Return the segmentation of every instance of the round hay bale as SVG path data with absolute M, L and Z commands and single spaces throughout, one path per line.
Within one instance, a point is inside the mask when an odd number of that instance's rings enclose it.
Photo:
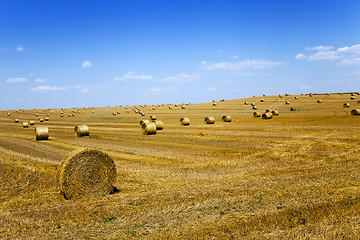
M 351 115 L 360 115 L 360 109 L 354 109 L 352 110 L 351 111 Z
M 113 112 L 112 115 L 115 116 L 116 116 L 116 112 Z
M 317 103 L 322 103 L 322 100 L 317 100 Z
M 164 126 L 163 122 L 160 120 L 155 120 L 152 122 L 154 122 L 156 126 L 156 130 L 163 130 L 163 126 Z
M 17 123 L 19 122 L 19 119 L 14 119 L 14 122 Z
M 347 108 L 351 107 L 350 106 L 350 104 L 348 103 L 344 103 L 343 106 Z
M 145 116 L 146 115 L 143 111 L 143 113 L 141 113 L 141 116 Z
M 35 121 L 29 121 L 29 125 L 34 125 L 35 123 Z
M 40 118 L 39 121 L 40 122 L 44 122 L 46 120 L 44 118 Z
M 50 117 L 50 114 L 47 114 L 47 117 Z
M 153 115 L 149 117 L 151 118 L 150 119 L 153 121 L 157 119 L 157 117 Z
M 355 97 L 353 96 L 349 98 L 351 99 L 349 100 L 355 100 Z
M 279 114 L 280 113 L 276 110 L 274 110 L 271 112 L 274 116 L 278 116 Z
M 254 112 L 253 115 L 255 117 L 261 117 L 261 113 L 257 112 Z
M 45 117 L 44 119 L 45 121 L 49 121 L 49 117 Z
M 274 115 L 270 112 L 262 114 L 262 119 L 271 119 L 273 116 Z
M 217 106 L 217 102 L 216 104 L 215 102 L 211 105 L 216 106 Z
M 298 100 L 300 98 L 296 96 L 295 99 L 296 100 Z
M 248 105 L 250 103 L 246 101 L 245 100 L 244 105 Z
M 251 104 L 251 106 L 255 106 L 256 105 L 253 101 Z
M 181 119 L 180 117 L 180 121 L 182 126 L 186 126 L 190 125 L 190 119 L 186 117 L 182 117 Z
M 264 99 L 261 99 L 260 102 L 264 102 Z
M 278 94 L 279 98 L 283 98 L 283 97 L 280 93 L 279 96 Z
M 296 111 L 296 109 L 292 107 L 291 109 L 290 107 L 290 111 Z
M 214 124 L 215 122 L 215 118 L 211 116 L 209 117 L 207 117 L 203 120 L 207 123 L 205 124 Z
M 172 106 L 169 106 L 169 109 L 172 109 Z
M 313 94 L 311 93 L 310 92 L 309 97 L 313 97 Z
M 79 126 L 75 126 L 74 130 L 77 136 L 77 137 L 88 136 L 89 136 L 89 129 L 87 125 L 77 125 Z
M 288 101 L 285 102 L 286 105 L 290 105 L 290 102 Z
M 264 112 L 268 113 L 266 112 L 273 112 L 269 109 L 265 109 L 267 110 Z
M 48 140 L 49 136 L 48 129 L 48 127 L 40 126 L 41 127 L 36 127 L 35 130 L 35 137 L 37 141 L 40 140 Z
M 267 94 L 263 94 L 264 98 L 266 95 Z
M 35 116 L 39 116 L 39 114 L 37 113 L 35 113 Z
M 72 114 L 68 114 L 68 117 L 72 117 Z
M 141 125 L 143 134 L 146 135 L 156 134 L 156 124 L 153 122 L 145 122 L 145 123 Z
M 253 110 L 257 110 L 257 107 L 255 106 L 252 107 Z
M 8 111 L 7 116 L 11 116 L 11 112 L 9 112 Z
M 351 96 L 355 96 L 355 93 L 351 93 Z
M 84 197 L 99 196 L 113 193 L 116 188 L 112 185 L 115 183 L 117 175 L 116 172 L 116 166 L 113 160 L 105 153 L 95 149 L 82 149 L 84 150 L 75 151 L 69 154 L 65 160 L 62 163 L 60 167 L 59 179 L 61 192 L 66 199 L 74 199 Z
M 185 106 L 183 105 L 180 107 L 183 109 L 185 109 Z
M 72 116 L 75 116 L 75 113 L 73 113 Z
M 222 116 L 222 121 L 227 122 L 231 122 L 232 121 L 231 116 L 227 116 L 226 115 Z
M 140 120 L 140 122 L 139 123 L 141 127 L 144 123 L 149 123 L 149 120 L 145 119 L 147 120 Z
M 28 128 L 29 126 L 29 122 L 23 122 L 22 127 L 24 128 Z

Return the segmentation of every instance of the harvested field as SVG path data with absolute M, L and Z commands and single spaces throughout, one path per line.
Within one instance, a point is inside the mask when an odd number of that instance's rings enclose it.
M 61 109 L 51 109 L 51 121 L 40 123 L 50 129 L 49 141 L 38 141 L 34 140 L 34 125 L 22 129 L 22 121 L 38 120 L 36 113 L 43 110 L 26 110 L 22 112 L 12 112 L 10 119 L 5 112 L 0 113 L 0 203 L 0 239 L 278 239 L 311 238 L 328 239 L 358 238 L 360 218 L 360 116 L 351 115 L 351 109 L 342 107 L 349 100 L 350 94 L 317 95 L 323 100 L 321 104 L 307 95 L 262 96 L 218 102 L 216 108 L 210 103 L 186 105 L 186 109 L 158 105 L 151 113 L 163 122 L 166 127 L 152 135 L 143 135 L 140 124 L 141 115 L 127 111 L 126 107 L 109 107 L 90 109 L 77 113 L 75 117 L 60 117 Z M 60 193 L 59 174 L 61 163 L 71 151 L 84 148 L 95 148 L 107 154 L 115 163 L 117 176 L 114 185 L 119 192 L 103 196 L 89 196 L 68 200 Z M 254 116 L 251 107 L 243 102 L 257 102 L 258 112 L 264 113 L 267 108 L 276 111 L 280 114 L 266 121 Z M 90 137 L 80 138 L 75 136 L 73 128 L 78 125 L 87 125 L 91 130 Z M 179 124 L 179 119 L 184 116 L 191 118 L 191 125 L 184 127 Z M 204 124 L 204 116 L 213 116 L 217 121 L 213 124 Z M 225 112 L 231 117 L 231 122 L 220 121 Z M 297 111 L 290 111 L 286 101 L 291 101 L 291 106 Z M 352 102 L 352 107 L 360 109 L 360 103 Z M 64 114 L 71 114 L 71 110 L 63 110 Z M 14 123 L 14 118 L 20 119 L 19 123 Z M 115 119 L 112 112 L 119 112 Z

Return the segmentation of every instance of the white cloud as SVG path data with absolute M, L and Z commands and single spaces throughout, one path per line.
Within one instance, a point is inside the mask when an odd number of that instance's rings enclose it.
M 85 88 L 81 90 L 81 93 L 89 93 L 92 91 L 88 88 Z
M 16 48 L 16 51 L 20 52 L 24 51 L 23 47 L 19 46 Z
M 149 88 L 151 89 L 147 89 L 146 92 L 150 92 L 154 93 L 159 92 L 166 92 L 166 90 L 165 89 L 157 88 Z
M 179 74 L 161 79 L 157 79 L 156 81 L 158 81 L 174 83 L 189 82 L 199 80 L 201 78 L 201 74 L 199 73 L 188 74 L 184 73 L 179 73 Z
M 301 53 L 297 55 L 294 57 L 297 59 L 305 59 L 306 57 L 306 55 Z
M 249 60 L 233 62 L 222 62 L 207 64 L 203 64 L 202 63 L 201 68 L 211 71 L 216 70 L 225 70 L 237 73 L 239 73 L 242 71 L 250 69 L 259 69 L 270 68 L 280 66 L 284 64 L 283 62 L 274 62 L 266 60 L 260 59 L 256 59 L 252 60 Z
M 35 81 L 35 82 L 40 83 L 42 83 L 46 81 L 45 79 L 37 78 Z
M 11 78 L 6 80 L 7 83 L 12 83 L 23 82 L 27 82 L 27 79 L 22 77 L 18 78 Z
M 35 88 L 30 88 L 30 91 L 33 92 L 40 92 L 57 91 L 65 91 L 69 88 L 63 87 L 51 86 L 47 86 L 43 85 L 42 86 L 34 87 Z
M 347 65 L 360 64 L 360 43 L 349 47 L 347 46 L 335 49 L 331 46 L 325 46 L 309 47 L 305 48 L 306 50 L 311 51 L 317 51 L 313 54 L 311 54 L 307 56 L 306 55 L 301 53 L 294 58 L 299 59 L 305 59 L 308 61 L 318 61 L 333 60 L 337 60 L 337 65 Z
M 121 77 L 117 77 L 113 80 L 116 81 L 130 82 L 128 81 L 132 80 L 149 80 L 153 79 L 153 77 L 148 75 L 136 75 L 135 72 L 131 71 L 129 72 L 128 72 Z
M 232 58 L 232 59 L 236 59 L 240 57 L 236 55 L 235 54 Z
M 82 65 L 83 68 L 88 68 L 92 66 L 92 63 L 89 61 L 87 60 L 83 62 Z

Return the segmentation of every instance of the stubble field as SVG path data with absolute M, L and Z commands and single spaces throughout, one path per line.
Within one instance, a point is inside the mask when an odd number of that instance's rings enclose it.
M 231 100 L 222 102 L 185 105 L 185 110 L 172 104 L 173 110 L 167 105 L 157 106 L 156 110 L 150 110 L 153 106 L 139 107 L 147 115 L 143 117 L 131 110 L 134 106 L 127 107 L 131 112 L 127 113 L 125 107 L 85 108 L 64 110 L 64 117 L 60 117 L 61 109 L 11 111 L 11 116 L 7 116 L 8 111 L 0 112 L 0 239 L 279 239 L 354 239 L 360 236 L 360 116 L 352 116 L 349 111 L 360 107 L 360 96 L 355 94 L 355 100 L 350 100 L 350 94 L 333 94 L 329 95 L 299 95 L 297 101 L 294 96 L 265 96 Z M 117 179 L 115 186 L 120 192 L 106 196 L 67 200 L 60 194 L 58 179 L 59 166 L 70 152 L 86 147 L 96 148 L 106 153 L 114 160 L 117 170 Z M 164 122 L 164 128 L 155 135 L 143 135 L 139 123 L 140 119 L 148 119 L 152 114 Z M 279 111 L 279 115 L 267 120 L 253 117 L 252 102 L 256 103 L 259 112 L 263 113 L 267 109 Z M 34 141 L 34 127 L 40 125 L 48 126 L 50 139 L 46 141 Z M 79 124 L 88 124 L 90 131 L 90 137 L 75 137 L 74 127 Z M 191 126 L 180 126 L 180 117 L 190 117 Z M 22 121 L 35 120 L 35 126 L 22 129 Z M 205 116 L 215 116 L 216 124 L 204 124 Z M 230 115 L 233 121 L 228 123 L 220 121 L 223 115 Z M 37 119 L 50 114 L 49 120 L 41 124 Z M 344 102 L 350 103 L 350 109 L 343 106 Z M 67 117 L 74 110 L 75 116 Z M 15 117 L 19 119 L 19 123 L 14 122 Z M 292 106 L 297 111 L 289 111 Z

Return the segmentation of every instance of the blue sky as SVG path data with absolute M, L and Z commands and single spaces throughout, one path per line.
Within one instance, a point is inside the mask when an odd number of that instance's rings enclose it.
M 51 0 L 0 0 L 0 109 L 75 107 L 173 103 L 189 102 L 193 103 L 208 102 L 212 100 L 241 98 L 255 95 L 287 93 L 294 94 L 313 92 L 337 92 L 360 91 L 360 0 L 337 1 L 311 0 L 255 0 L 251 1 L 239 0 L 176 0 L 170 1 L 150 0 L 87 1 Z

